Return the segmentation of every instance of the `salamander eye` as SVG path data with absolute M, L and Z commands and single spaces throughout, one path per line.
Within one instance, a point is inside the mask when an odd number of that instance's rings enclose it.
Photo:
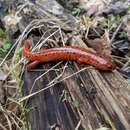
M 113 68 L 114 67 L 110 64 L 107 65 L 108 69 L 112 70 Z

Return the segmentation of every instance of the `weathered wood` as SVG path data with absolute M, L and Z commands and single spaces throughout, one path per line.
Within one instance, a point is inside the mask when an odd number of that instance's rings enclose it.
M 61 80 L 69 76 L 86 67 L 73 62 L 69 62 L 65 71 L 61 77 L 57 81 L 56 79 L 57 84 L 46 90 L 41 92 L 30 98 L 27 103 L 27 108 L 30 108 L 31 110 L 27 115 L 27 117 L 31 130 L 47 130 L 52 129 L 52 130 L 56 129 L 61 130 L 74 130 L 79 126 L 78 130 L 93 130 L 97 129 L 101 127 L 105 127 L 109 128 L 113 130 L 130 130 L 130 97 L 129 89 L 130 91 L 130 86 L 120 74 L 116 70 L 112 72 L 101 72 L 97 70 L 90 68 L 85 69 L 79 73 L 76 74 L 69 78 L 58 83 Z M 43 65 L 43 71 L 41 72 L 27 72 L 26 70 L 23 76 L 24 81 L 23 92 L 25 96 L 29 94 L 33 84 L 34 80 L 42 73 L 46 72 L 44 69 L 49 69 L 56 63 L 49 63 Z M 66 65 L 63 63 L 57 67 L 58 71 L 52 70 L 45 75 L 39 80 L 36 83 L 34 87 L 32 92 L 35 92 L 43 88 L 46 88 L 50 82 L 62 73 L 63 69 L 62 68 Z M 41 10 L 45 11 L 46 5 L 46 0 L 39 0 L 35 5 L 41 9 L 40 13 L 36 9 L 34 14 L 40 14 L 36 16 L 43 19 L 45 14 Z M 74 39 L 80 46 L 87 47 L 82 40 L 75 35 Z M 50 9 L 55 8 L 61 6 L 54 1 L 48 2 L 55 2 L 55 6 L 51 4 L 51 5 L 47 6 L 49 9 L 48 14 L 53 13 Z M 21 21 L 20 25 L 27 25 L 26 20 L 31 19 L 24 17 L 25 21 Z M 63 13 L 65 16 L 65 18 L 70 20 L 74 18 L 69 15 L 67 18 L 68 15 Z M 72 25 L 76 26 L 78 25 L 73 24 L 75 20 L 72 20 Z M 58 23 L 62 25 L 60 19 Z M 22 26 L 22 29 L 20 28 L 23 31 L 24 26 Z

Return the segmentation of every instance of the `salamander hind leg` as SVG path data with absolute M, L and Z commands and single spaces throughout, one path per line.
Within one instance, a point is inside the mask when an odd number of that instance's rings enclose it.
M 34 61 L 30 63 L 26 66 L 28 71 L 29 70 L 36 68 L 37 66 L 40 62 L 38 61 Z
M 81 63 L 84 64 L 89 64 L 90 66 L 91 62 L 90 64 L 91 61 L 89 59 L 82 57 L 81 57 L 76 61 L 81 64 Z
M 81 57 L 77 59 L 77 63 L 82 64 L 80 63 L 84 63 L 84 59 L 85 58 Z

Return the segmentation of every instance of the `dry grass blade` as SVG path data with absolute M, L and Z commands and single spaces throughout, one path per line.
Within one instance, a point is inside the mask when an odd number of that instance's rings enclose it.
M 18 129 L 20 129 L 20 127 L 16 120 L 11 116 L 10 117 Z
M 122 69 L 125 69 L 130 63 L 130 57 L 129 59 L 124 65 Z
M 42 89 L 29 95 L 22 98 L 18 101 L 19 103 L 24 101 L 37 94 L 50 88 L 58 83 L 59 83 L 73 76 L 74 76 L 79 73 L 89 68 L 87 67 L 84 68 L 74 73 L 73 74 L 66 77 L 62 79 L 57 82 L 50 85 L 45 88 Z
M 121 22 L 113 34 L 113 35 L 110 41 L 110 43 L 111 45 L 116 36 L 121 27 L 123 23 Z
M 6 119 L 8 124 L 9 130 L 13 130 L 12 127 L 12 123 L 11 122 L 13 121 L 11 121 L 6 113 L 4 113 L 4 115 Z
M 20 35 L 16 42 L 15 42 L 11 48 L 8 52 L 5 57 L 0 64 L 1 67 L 5 61 L 10 54 L 12 50 L 13 50 L 15 46 L 16 46 L 16 44 L 18 48 L 22 42 L 22 40 L 27 36 L 25 35 L 30 34 L 28 33 L 33 29 L 37 27 L 35 26 L 38 21 L 39 23 L 39 20 L 34 20 L 24 29 L 24 33 L 23 31 L 22 35 Z M 32 28 L 29 30 L 29 29 L 31 26 Z M 14 57 L 13 60 L 11 61 L 14 61 Z M 27 34 L 26 33 L 27 31 Z M 18 44 L 19 45 L 17 45 L 17 44 Z
M 48 85 L 52 84 L 53 83 L 61 77 L 62 77 L 62 76 L 64 73 L 67 66 L 67 62 L 68 63 L 67 61 L 63 69 L 62 73 L 52 80 Z
M 2 128 L 2 130 L 9 130 L 6 128 L 0 123 L 0 128 Z
M 32 52 L 38 48 L 38 46 L 42 40 L 43 40 L 45 35 L 48 31 L 45 31 L 41 38 L 39 40 L 34 47 L 33 46 Z M 39 49 L 40 49 L 40 48 L 39 47 Z
M 50 71 L 62 63 L 62 61 L 58 63 L 51 68 L 47 71 L 35 79 L 35 81 L 34 81 L 32 86 L 30 92 L 31 93 L 37 81 Z
M 19 38 L 15 43 L 14 45 L 13 43 L 13 45 L 6 55 L 5 57 L 0 64 L 1 67 L 5 61 L 10 54 L 11 52 L 17 44 L 19 40 L 21 37 L 19 37 Z
M 43 44 L 44 43 L 51 37 L 59 31 L 59 29 L 57 30 L 47 37 L 44 41 L 39 44 L 39 47 L 40 49 Z
M 76 130 L 78 130 L 81 124 L 81 120 L 80 120 L 77 125 L 75 129 Z
M 15 69 L 15 67 L 16 67 L 22 63 L 25 59 L 26 58 L 22 58 L 21 60 L 12 67 L 6 76 L 4 80 L 6 80 L 11 73 L 12 73 L 13 69 Z
M 33 5 L 28 1 L 26 1 L 19 9 L 15 14 L 16 17 L 27 5 Z
M 37 28 L 41 28 L 45 26 L 44 23 L 48 22 L 48 19 L 44 19 L 38 20 L 40 19 L 34 19 L 36 20 L 32 20 L 26 27 L 23 32 L 19 37 L 15 43 L 13 45 L 6 55 L 5 57 L 0 64 L 1 67 L 5 61 L 15 47 L 15 51 L 12 59 L 12 68 L 10 69 L 9 70 L 8 74 L 6 75 L 5 80 L 8 78 L 15 68 L 21 64 L 22 63 L 25 63 L 25 59 L 26 58 L 21 58 L 16 64 L 15 60 L 17 57 L 17 51 L 21 46 L 22 42 L 26 37 L 32 30 Z M 23 125 L 24 125 L 24 122 L 16 115 L 10 111 L 8 115 L 8 111 L 6 115 L 6 109 L 5 112 L 3 112 L 8 124 L 9 129 L 12 130 L 13 128 L 12 129 L 12 124 L 14 124 L 19 130 L 20 128 L 19 123 Z M 53 31 L 52 28 L 48 31 L 45 32 L 42 36 L 39 41 L 36 45 L 37 46 L 33 48 L 33 52 L 38 46 L 40 48 L 45 42 L 46 44 L 46 41 L 58 32 L 59 32 L 62 38 L 63 44 L 64 42 L 64 41 L 61 30 L 59 26 L 52 22 L 50 23 L 54 25 L 53 28 L 55 28 L 55 31 L 49 35 L 49 36 L 44 39 L 45 34 L 49 32 L 49 31 Z M 59 63 L 55 66 L 54 66 L 46 71 L 46 73 L 45 73 L 36 79 L 35 82 L 47 73 L 52 70 L 54 70 L 55 67 L 62 63 L 61 61 L 60 63 Z M 15 15 L 18 15 L 22 10 L 28 3 L 26 3 L 26 4 L 22 6 L 19 10 L 20 11 L 17 11 Z M 24 65 L 24 66 L 23 66 L 21 71 L 22 71 L 20 75 L 19 79 L 21 78 L 24 71 L 25 66 L 25 64 Z M 1 125 L 1 129 L 2 128 L 4 129 L 2 130 L 6 130 L 6 128 L 4 128 L 5 127 Z M 10 101 L 10 103 L 13 102 L 15 101 Z M 33 85 L 32 88 L 33 90 Z M 34 84 L 35 86 L 35 83 Z M 11 114 L 13 115 L 10 115 Z
M 59 28 L 59 31 L 61 38 L 63 45 L 64 47 L 65 45 L 65 44 L 63 36 L 61 30 L 60 26 Z
M 24 122 L 17 116 L 12 112 L 11 111 L 12 114 L 18 121 L 19 122 L 24 126 Z

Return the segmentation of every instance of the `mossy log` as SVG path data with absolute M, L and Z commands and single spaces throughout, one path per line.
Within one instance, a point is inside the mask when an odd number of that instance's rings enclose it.
M 32 89 L 32 87 L 34 80 L 48 69 L 57 63 L 51 63 L 43 64 L 42 68 L 43 72 L 37 72 L 33 71 L 29 72 L 26 69 L 23 78 L 24 82 L 23 91 L 25 97 L 29 94 L 31 89 L 32 93 L 40 90 L 47 87 L 50 82 L 54 80 L 55 85 L 31 97 L 27 103 L 27 108 L 31 109 L 27 114 L 28 123 L 32 130 L 93 130 L 106 128 L 114 130 L 130 130 L 130 86 L 127 82 L 121 75 L 120 73 L 115 70 L 111 72 L 102 72 L 91 67 L 83 65 L 80 65 L 74 62 L 68 62 L 63 74 L 63 67 L 67 64 L 64 62 L 54 69 L 50 71 L 37 81 L 35 85 Z M 55 3 L 55 7 L 53 3 L 52 5 L 46 6 L 47 0 L 40 0 L 36 2 L 35 6 L 39 6 L 39 10 L 35 10 L 35 14 L 40 18 L 44 18 L 44 9 L 48 7 L 49 11 L 48 12 L 52 9 L 58 8 L 58 9 L 62 8 L 56 1 L 52 0 L 50 1 Z M 74 16 L 72 17 L 66 13 L 62 13 L 61 16 L 63 16 L 67 19 L 72 22 L 71 25 L 77 26 L 75 24 Z M 78 39 L 74 40 L 81 46 L 86 47 L 85 43 L 81 39 L 76 37 Z M 19 26 L 19 30 L 23 31 L 24 25 L 27 25 L 26 20 L 21 20 L 20 25 L 22 25 L 22 30 Z M 60 20 L 57 13 L 56 18 Z M 60 77 L 56 79 L 61 73 L 62 73 Z M 31 19 L 27 17 L 24 19 Z M 67 24 L 68 28 L 70 24 Z

